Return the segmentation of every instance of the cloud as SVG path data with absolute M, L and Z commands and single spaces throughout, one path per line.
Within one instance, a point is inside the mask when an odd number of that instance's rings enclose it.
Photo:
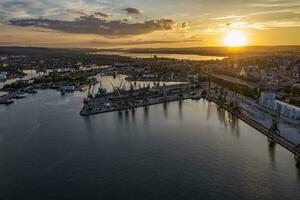
M 232 20 L 239 19 L 243 18 L 243 16 L 233 15 L 228 16 L 220 17 L 212 18 L 212 20 L 228 20 L 228 19 Z
M 90 43 L 92 44 L 101 45 L 140 45 L 157 44 L 170 44 L 183 43 L 200 42 L 203 40 L 199 39 L 185 39 L 183 40 L 138 40 L 122 41 L 112 42 L 112 41 L 94 40 L 93 39 Z
M 183 29 L 188 29 L 189 27 L 189 23 L 187 22 L 183 22 L 181 25 Z
M 101 12 L 96 12 L 92 14 L 86 14 L 89 12 L 87 12 L 83 9 L 67 9 L 66 11 L 69 13 L 78 15 L 83 16 L 97 16 L 103 18 L 107 18 L 111 17 L 111 15 Z
M 296 7 L 300 6 L 300 2 L 297 0 L 273 0 L 269 1 L 263 1 L 263 4 L 262 2 L 254 3 L 247 4 L 247 6 L 252 7 L 268 8 L 279 7 Z
M 273 28 L 285 28 L 296 27 L 300 27 L 300 21 L 295 20 L 291 21 L 285 20 L 282 20 L 278 21 L 274 21 L 258 22 L 246 25 L 245 27 L 247 28 L 251 28 L 263 30 Z
M 35 27 L 53 30 L 69 33 L 84 34 L 93 34 L 102 35 L 107 37 L 112 36 L 122 36 L 139 35 L 144 34 L 151 33 L 155 31 L 165 31 L 174 29 L 177 23 L 171 19 L 164 19 L 150 20 L 142 22 L 131 23 L 127 21 L 121 20 L 107 20 L 102 18 L 98 18 L 93 15 L 88 16 L 81 16 L 72 21 L 61 20 L 53 19 L 37 18 L 27 19 L 13 19 L 9 20 L 8 24 L 13 26 L 26 27 Z
M 27 7 L 29 4 L 25 2 L 17 1 L 13 1 L 11 2 L 5 2 L 1 3 L 2 6 L 10 10 L 15 10 L 20 8 Z
M 237 16 L 239 15 L 235 15 L 220 17 L 212 18 L 212 20 L 241 20 L 246 18 L 255 17 L 253 16 L 270 15 L 274 15 L 284 13 L 292 13 L 296 11 L 293 9 L 282 9 L 280 10 L 272 10 L 264 11 L 254 12 L 243 15 Z
M 12 18 L 36 18 L 42 16 L 46 18 L 57 19 L 70 19 L 70 16 L 76 16 L 86 15 L 100 11 L 106 8 L 111 4 L 106 0 L 64 0 L 66 1 L 58 0 L 0 0 L 0 21 L 6 21 Z
M 96 16 L 97 16 L 105 18 L 110 18 L 108 17 L 112 16 L 105 13 L 101 12 L 97 12 L 93 14 Z
M 143 11 L 136 8 L 125 8 L 124 11 L 125 11 L 129 14 L 140 15 L 144 12 Z
M 66 11 L 69 13 L 73 14 L 86 15 L 84 10 L 83 9 L 77 10 L 79 9 L 67 9 Z

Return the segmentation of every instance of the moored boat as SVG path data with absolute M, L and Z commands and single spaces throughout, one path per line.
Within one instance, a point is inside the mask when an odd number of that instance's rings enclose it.
M 0 99 L 0 104 L 7 105 L 14 103 L 14 101 L 10 99 L 6 98 L 4 99 Z

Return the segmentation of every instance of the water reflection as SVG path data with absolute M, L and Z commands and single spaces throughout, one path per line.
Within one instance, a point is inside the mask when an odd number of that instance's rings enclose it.
M 135 112 L 136 112 L 135 108 L 132 108 L 131 110 L 132 122 L 135 123 Z
M 225 114 L 226 116 L 226 111 L 223 109 L 218 107 L 217 110 L 218 118 L 221 123 L 222 124 L 223 124 L 225 128 L 227 128 L 227 124 Z
M 183 117 L 181 116 L 183 116 L 182 111 L 182 107 L 183 101 L 179 101 L 178 103 L 179 111 L 179 117 L 181 121 Z
M 147 125 L 149 118 L 149 110 L 148 106 L 144 106 L 144 121 Z
M 94 133 L 94 129 L 95 131 L 94 127 L 95 127 L 92 123 L 91 118 L 92 117 L 88 116 L 84 118 L 84 123 L 87 130 L 86 133 L 86 137 L 89 143 L 91 144 L 95 144 L 96 139 Z
M 220 124 L 224 126 L 224 128 L 230 128 L 232 133 L 238 138 L 240 137 L 240 132 L 239 119 L 227 111 L 222 108 L 218 107 L 213 103 L 207 101 L 206 114 L 206 120 L 210 120 L 211 115 L 214 113 L 216 113 L 218 118 L 217 118 L 220 123 Z
M 159 58 L 167 58 L 171 59 L 188 60 L 197 61 L 214 60 L 221 60 L 225 58 L 226 57 L 216 56 L 210 56 L 191 54 L 172 54 L 156 53 L 155 56 Z M 125 56 L 133 58 L 153 58 L 154 55 L 150 53 L 134 53 L 118 51 L 101 51 L 97 52 L 93 52 L 93 54 L 110 55 L 116 55 Z
M 239 119 L 232 114 L 228 112 L 227 113 L 228 119 L 232 132 L 232 134 L 233 132 L 238 139 L 240 135 L 240 132 Z
M 168 116 L 168 103 L 163 103 L 163 112 L 166 119 Z
M 211 103 L 207 101 L 207 105 L 206 118 L 207 122 L 210 118 L 211 113 L 212 105 Z
M 276 161 L 275 163 L 276 159 L 275 161 L 276 153 L 276 148 L 275 150 L 276 146 L 272 146 L 268 145 L 268 149 L 270 160 L 272 163 L 273 167 L 277 166 L 275 165 Z
M 188 100 L 182 104 L 175 102 L 168 104 L 167 109 L 169 123 L 164 123 L 164 114 L 161 105 L 129 110 L 128 115 L 124 111 L 81 118 L 75 108 L 74 113 L 70 113 L 69 107 L 80 108 L 82 97 L 74 95 L 75 101 L 70 101 L 68 106 L 62 106 L 59 112 L 53 109 L 53 105 L 57 100 L 57 93 L 46 91 L 37 95 L 43 95 L 52 104 L 46 104 L 39 98 L 29 97 L 25 100 L 28 106 L 14 106 L 0 114 L 0 135 L 18 135 L 8 142 L 4 141 L 0 146 L 1 180 L 9 179 L 10 181 L 0 181 L 1 194 L 6 193 L 7 199 L 37 199 L 28 193 L 16 197 L 14 188 L 22 188 L 26 191 L 33 191 L 51 193 L 48 189 L 55 191 L 63 189 L 75 195 L 69 198 L 74 199 L 79 195 L 92 194 L 95 188 L 111 187 L 117 181 L 124 190 L 114 198 L 110 195 L 106 195 L 104 199 L 119 199 L 129 194 L 123 191 L 136 195 L 136 186 L 141 186 L 138 192 L 151 195 L 152 190 L 160 196 L 166 196 L 171 195 L 170 199 L 181 199 L 180 195 L 188 196 L 191 191 L 190 185 L 199 185 L 201 190 L 195 190 L 197 197 L 211 195 L 210 191 L 216 191 L 216 195 L 208 196 L 208 199 L 266 199 L 270 198 L 269 194 L 273 194 L 279 199 L 298 199 L 299 195 L 300 177 L 300 170 L 295 168 L 295 162 L 291 154 L 278 145 L 268 152 L 266 138 L 251 127 L 240 121 L 228 113 L 217 109 L 216 104 L 203 101 L 196 102 Z M 27 126 L 32 124 L 38 116 L 44 128 L 39 129 L 40 134 L 22 136 Z M 53 169 L 61 173 L 56 182 L 52 182 L 53 173 L 45 173 L 44 169 L 60 161 Z M 177 191 L 167 182 L 157 185 L 162 180 L 171 180 L 175 183 L 182 183 L 182 190 Z M 88 191 L 73 191 L 74 188 L 84 188 L 89 182 L 96 186 Z M 29 180 L 28 174 L 39 179 L 43 173 L 43 185 Z M 228 128 L 210 126 L 214 124 L 219 125 L 220 118 L 226 121 Z M 180 112 L 185 115 L 185 123 L 180 123 L 179 118 Z M 234 136 L 234 131 L 241 135 L 237 141 Z M 126 114 L 130 117 L 129 123 L 125 123 Z M 161 188 L 166 188 L 166 193 L 161 194 Z M 44 162 L 36 162 L 38 158 L 43 158 Z M 210 121 L 205 121 L 206 114 L 210 117 Z M 29 115 L 24 119 L 24 113 L 34 113 Z M 64 188 L 55 188 L 56 183 Z M 132 124 L 131 116 L 136 121 Z M 157 198 L 150 195 L 149 199 Z M 198 121 L 197 116 L 204 121 Z M 12 177 L 11 173 L 19 175 Z M 107 192 L 115 194 L 114 190 Z M 82 173 L 83 169 L 89 173 Z M 182 171 L 187 172 L 182 176 Z M 43 105 L 38 107 L 32 105 Z M 22 148 L 18 148 L 19 143 Z
M 126 123 L 129 123 L 129 110 L 127 109 L 123 112 L 125 112 L 125 119 Z
M 130 133 L 130 122 L 129 115 L 129 111 L 127 108 L 124 112 L 124 115 L 125 121 L 124 125 L 126 129 L 126 132 L 127 134 Z
M 118 111 L 117 113 L 118 117 L 118 122 L 121 123 L 123 122 L 123 112 L 122 111 Z

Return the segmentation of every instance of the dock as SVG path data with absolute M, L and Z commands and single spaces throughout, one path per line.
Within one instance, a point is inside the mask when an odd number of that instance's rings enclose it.
M 192 90 L 189 84 L 174 84 L 176 85 L 171 85 L 152 88 L 146 88 L 135 90 L 126 91 L 122 91 L 118 88 L 114 88 L 114 92 L 102 94 L 102 96 L 94 97 L 91 96 L 85 99 L 83 108 L 80 112 L 80 115 L 85 116 L 104 113 L 111 112 L 119 111 L 141 107 L 144 107 L 152 105 L 182 100 L 189 99 L 193 96 Z

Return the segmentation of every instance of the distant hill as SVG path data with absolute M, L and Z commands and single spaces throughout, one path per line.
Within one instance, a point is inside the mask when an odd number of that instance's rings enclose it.
M 122 49 L 121 48 L 115 49 L 101 49 L 79 48 L 54 48 L 32 47 L 24 47 L 4 46 L 0 46 L 0 54 L 23 55 L 34 55 L 45 54 L 49 55 L 64 54 L 72 54 L 92 52 L 103 51 L 122 51 L 132 53 L 146 53 L 157 54 L 161 53 L 168 54 L 194 54 L 198 55 L 219 56 L 228 56 L 233 55 L 237 53 L 241 56 L 243 55 L 247 56 L 248 55 L 293 55 L 300 56 L 300 46 L 249 46 L 237 48 L 221 47 L 204 47 L 182 48 L 144 48 Z
M 237 52 L 240 54 L 249 54 L 262 55 L 287 54 L 292 55 L 290 54 L 300 55 L 300 46 L 249 46 L 245 47 L 234 48 L 224 47 L 206 47 L 184 48 L 138 48 L 126 50 L 124 50 L 133 53 L 150 53 L 154 54 L 156 53 L 177 54 L 190 54 L 205 55 L 224 56 L 228 56 Z

